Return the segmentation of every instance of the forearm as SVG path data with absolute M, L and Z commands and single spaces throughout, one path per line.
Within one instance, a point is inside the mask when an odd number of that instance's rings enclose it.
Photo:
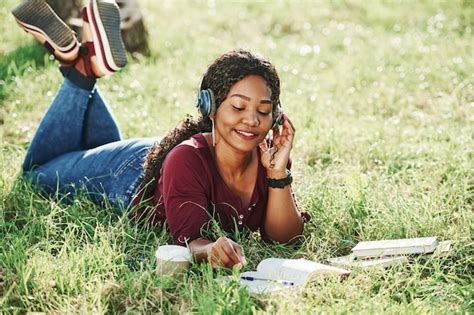
M 302 234 L 303 230 L 303 220 L 298 210 L 290 185 L 283 188 L 268 188 L 268 199 L 265 223 L 265 231 L 272 240 L 282 243 L 286 243 L 290 241 L 295 237 Z M 281 174 L 277 175 L 281 177 Z

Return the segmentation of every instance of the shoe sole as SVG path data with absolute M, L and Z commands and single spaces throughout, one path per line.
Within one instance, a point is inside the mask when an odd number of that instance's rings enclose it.
M 12 13 L 16 21 L 26 32 L 35 34 L 51 45 L 55 50 L 56 57 L 59 59 L 68 60 L 75 59 L 79 50 L 79 46 L 74 33 L 56 14 L 46 2 L 39 0 L 30 0 L 24 2 L 13 10 Z
M 120 14 L 118 6 L 113 0 L 88 0 L 86 11 L 88 17 L 90 28 L 98 63 L 99 70 L 105 74 L 111 74 L 123 68 L 127 63 L 127 58 L 124 45 L 122 39 L 120 28 Z

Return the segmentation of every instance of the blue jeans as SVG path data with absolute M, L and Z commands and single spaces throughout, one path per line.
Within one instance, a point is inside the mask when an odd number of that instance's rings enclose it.
M 102 205 L 106 203 L 122 208 L 129 205 L 132 197 L 139 184 L 139 180 L 143 172 L 143 162 L 148 150 L 159 139 L 155 138 L 149 138 L 122 140 L 119 129 L 100 92 L 96 89 L 89 91 L 80 88 L 66 78 L 63 83 L 38 128 L 28 149 L 23 165 L 24 174 L 28 177 L 45 192 L 52 196 L 65 197 L 70 200 L 79 192 L 85 192 L 94 203 Z

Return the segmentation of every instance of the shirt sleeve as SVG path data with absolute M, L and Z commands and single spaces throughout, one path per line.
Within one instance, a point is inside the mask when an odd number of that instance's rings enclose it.
M 209 212 L 209 181 L 201 159 L 193 147 L 183 145 L 174 148 L 167 156 L 164 161 L 160 178 L 162 182 L 163 192 L 163 201 L 168 225 L 175 244 L 185 246 L 193 240 L 201 237 L 201 231 L 211 219 Z

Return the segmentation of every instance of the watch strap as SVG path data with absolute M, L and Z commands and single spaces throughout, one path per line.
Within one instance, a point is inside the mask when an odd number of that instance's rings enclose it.
M 293 180 L 291 173 L 292 172 L 287 171 L 287 177 L 281 179 L 267 178 L 267 181 L 268 187 L 273 188 L 281 188 L 281 189 L 291 184 Z

